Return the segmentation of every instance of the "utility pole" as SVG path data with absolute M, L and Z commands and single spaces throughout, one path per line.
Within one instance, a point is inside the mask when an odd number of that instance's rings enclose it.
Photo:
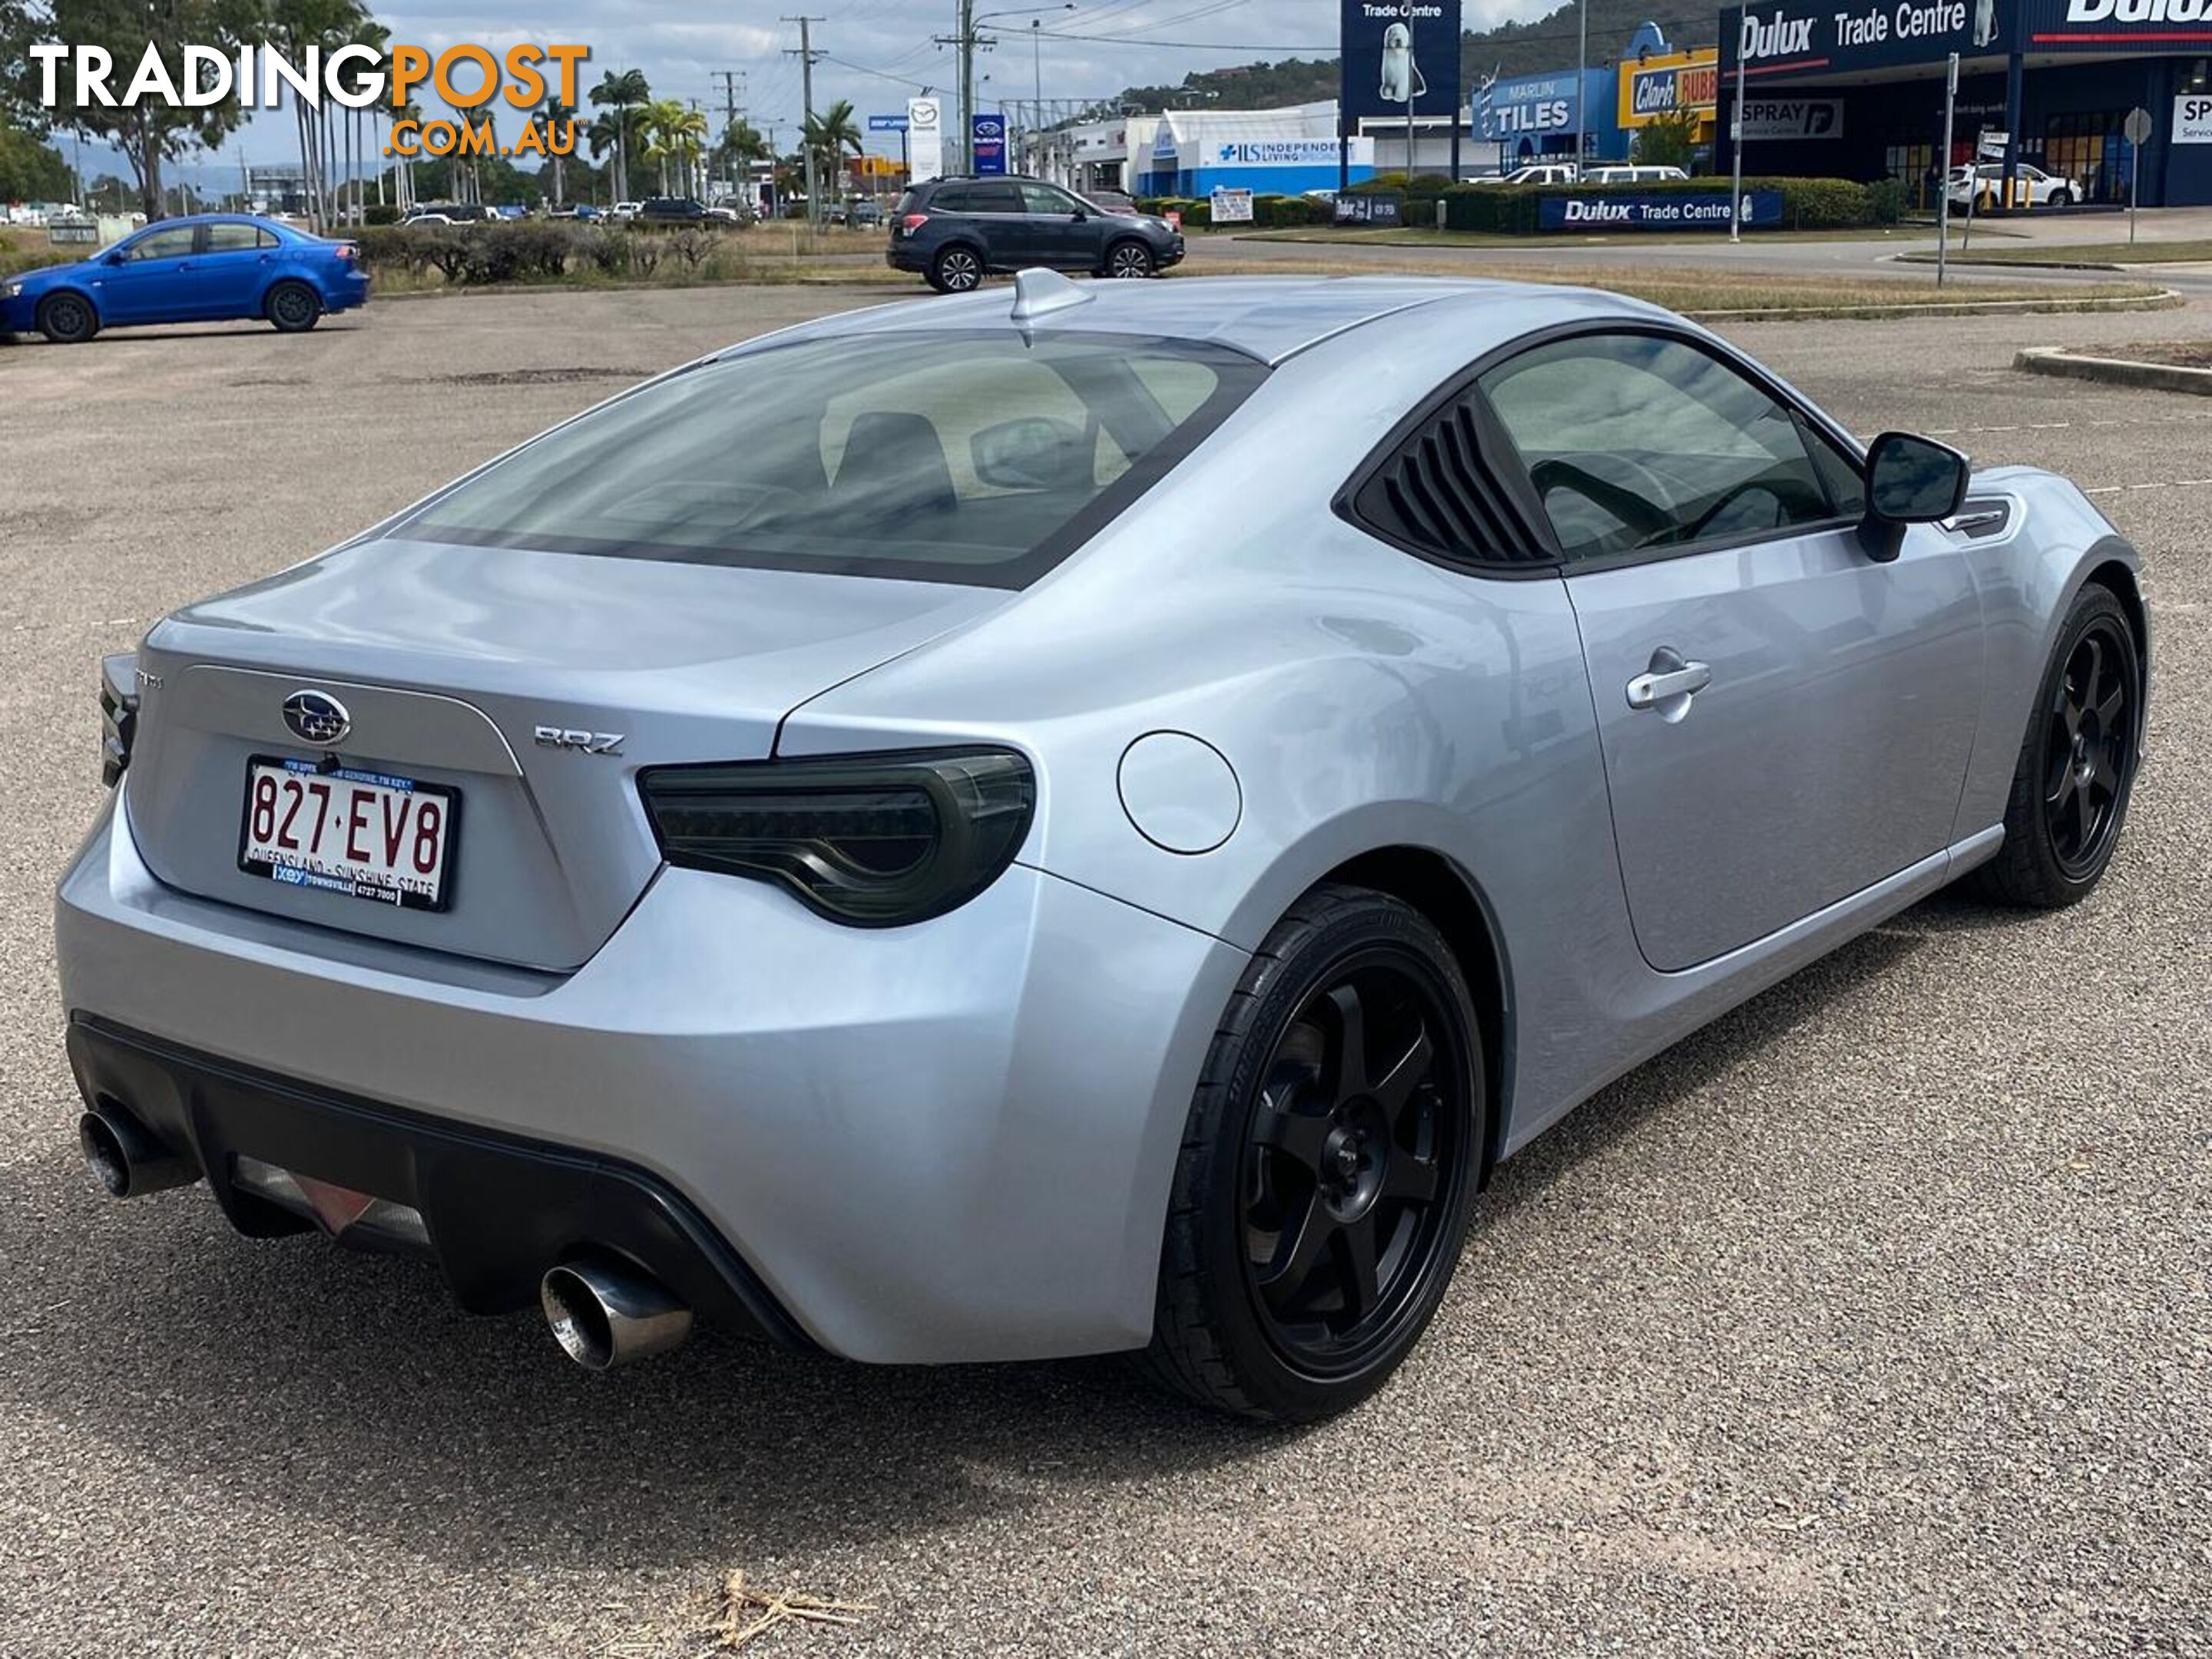
M 1575 103 L 1576 113 L 1575 179 L 1579 184 L 1585 158 L 1587 113 L 1586 108 L 1587 70 L 1588 0 L 1583 0 L 1578 8 L 1578 52 Z M 1411 124 L 1409 100 L 1409 144 Z
M 974 175 L 975 170 L 973 102 L 974 94 L 974 59 L 976 40 L 974 20 L 974 0 L 960 0 L 958 32 L 960 52 L 959 67 L 961 118 L 960 149 L 963 174 Z
M 1734 107 L 1731 126 L 1732 182 L 1731 198 L 1730 242 L 1740 244 L 1742 216 L 1742 161 L 1746 71 L 1744 52 L 1748 31 L 1739 33 Z
M 802 15 L 784 17 L 781 21 L 797 22 L 800 29 L 801 46 L 795 53 L 787 51 L 787 54 L 801 57 L 803 114 L 801 131 L 801 144 L 805 185 L 808 199 L 807 216 L 810 228 L 818 228 L 821 222 L 821 209 L 817 176 L 817 158 L 809 135 L 813 113 L 811 103 L 811 68 L 819 55 L 811 47 L 811 22 L 826 21 L 821 17 Z
M 1940 289 L 1946 280 L 1948 252 L 1949 158 L 1953 144 L 1955 103 L 1960 72 L 1960 54 L 1954 52 L 1948 54 L 1942 144 L 1937 162 L 1939 246 L 1936 270 L 1936 284 Z

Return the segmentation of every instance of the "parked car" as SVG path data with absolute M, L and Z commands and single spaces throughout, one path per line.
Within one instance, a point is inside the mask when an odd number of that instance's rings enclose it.
M 576 204 L 552 209 L 547 216 L 552 219 L 560 220 L 592 221 L 604 216 L 602 210 L 592 204 Z
M 955 176 L 915 185 L 902 196 L 894 211 L 886 258 L 891 268 L 921 273 L 942 293 L 974 289 L 988 273 L 1036 266 L 1127 278 L 1149 276 L 1183 258 L 1182 234 L 1156 216 L 1105 214 L 1055 184 L 1021 177 Z
M 742 343 L 599 405 L 317 559 L 168 616 L 103 670 L 107 801 L 59 884 L 54 945 L 88 1165 L 120 1197 L 204 1178 L 234 1225 L 429 1255 L 469 1309 L 540 1305 L 570 1356 L 604 1367 L 677 1343 L 699 1312 L 854 1359 L 929 1364 L 1139 1350 L 1156 1377 L 1244 1416 L 1308 1420 L 1355 1403 L 1398 1365 L 1438 1306 L 1492 1169 L 1638 1061 L 1952 881 L 2032 908 L 2088 895 L 2112 859 L 2141 759 L 2150 641 L 2136 551 L 2072 483 L 1893 431 L 1868 444 L 1717 336 L 1649 304 L 1589 290 L 1388 276 L 1148 286 L 1022 271 L 1006 305 L 969 297 L 832 315 Z M 242 1341 L 281 1310 L 203 1297 Z M 1761 1101 L 1816 1133 L 1829 1104 L 1811 1077 L 1799 1101 Z
M 854 228 L 875 228 L 883 225 L 885 216 L 882 204 L 873 199 L 863 199 L 850 204 L 847 215 L 847 222 Z
M 209 215 L 161 221 L 81 263 L 41 269 L 0 283 L 0 334 L 38 331 L 57 344 L 87 342 L 104 328 L 252 318 L 265 319 L 283 333 L 313 329 L 323 315 L 363 305 L 371 286 L 354 241 L 327 240 L 264 218 L 242 215 Z
M 617 222 L 627 222 L 635 219 L 642 204 L 635 201 L 620 201 L 614 204 L 611 211 L 611 217 Z
M 411 209 L 399 220 L 402 224 L 417 223 L 453 224 L 484 222 L 491 216 L 490 210 L 482 203 L 428 203 Z
M 1530 186 L 1572 185 L 1578 182 L 1579 172 L 1574 163 L 1549 163 L 1524 166 L 1498 178 L 1477 179 L 1477 183 L 1496 183 L 1511 186 Z
M 1977 209 L 2003 199 L 2003 167 L 1998 163 L 1982 163 L 1971 171 L 1964 164 L 1952 169 L 1946 188 L 1953 210 L 1966 210 L 1971 196 Z M 2067 207 L 2082 200 L 2086 192 L 2079 182 L 2050 174 L 2024 161 L 2015 167 L 2016 176 L 2031 207 Z
M 1079 193 L 1082 198 L 1105 213 L 1122 216 L 1138 216 L 1139 210 L 1133 198 L 1122 192 L 1109 190 L 1086 190 Z
M 1686 180 L 1690 176 L 1682 167 L 1668 165 L 1609 165 L 1591 167 L 1584 173 L 1584 181 L 1595 185 L 1640 185 Z
M 649 225 L 698 224 L 709 219 L 708 211 L 702 203 L 690 197 L 662 197 L 647 198 L 640 204 L 635 217 L 635 222 Z

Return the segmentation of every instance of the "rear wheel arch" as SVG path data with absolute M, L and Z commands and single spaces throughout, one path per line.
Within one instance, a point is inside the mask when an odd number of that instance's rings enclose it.
M 2087 573 L 2082 586 L 2098 585 L 2112 592 L 2125 613 L 2136 644 L 2145 701 L 2138 706 L 2146 709 L 2150 653 L 2148 611 L 2136 572 L 2128 562 L 2117 556 L 2107 556 Z
M 1466 980 L 1474 1004 L 1482 1051 L 1484 1096 L 1488 1112 L 1477 1188 L 1486 1186 L 1501 1152 L 1509 1115 L 1512 1051 L 1509 964 L 1492 912 L 1476 882 L 1448 857 L 1431 848 L 1408 844 L 1380 848 L 1350 858 L 1322 875 L 1316 883 L 1364 887 L 1396 897 L 1422 914 L 1442 933 Z

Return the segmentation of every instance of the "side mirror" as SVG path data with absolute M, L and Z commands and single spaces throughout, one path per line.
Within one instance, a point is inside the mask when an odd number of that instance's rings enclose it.
M 110 251 L 102 256 L 102 263 L 110 265 L 121 265 L 126 262 L 126 256 L 120 251 Z
M 1962 506 L 1969 484 L 1970 465 L 1967 457 L 1954 448 L 1911 434 L 1892 431 L 1878 436 L 1869 450 L 1866 470 L 1868 511 L 1871 518 L 1890 525 L 1933 522 L 1956 515 Z

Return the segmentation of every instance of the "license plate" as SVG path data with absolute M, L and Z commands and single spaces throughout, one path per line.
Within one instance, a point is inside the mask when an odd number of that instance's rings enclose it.
M 281 883 L 411 908 L 444 910 L 449 903 L 451 867 L 459 804 L 458 791 L 390 775 L 347 769 L 326 769 L 313 762 L 257 756 L 249 760 L 239 862 L 240 869 Z

